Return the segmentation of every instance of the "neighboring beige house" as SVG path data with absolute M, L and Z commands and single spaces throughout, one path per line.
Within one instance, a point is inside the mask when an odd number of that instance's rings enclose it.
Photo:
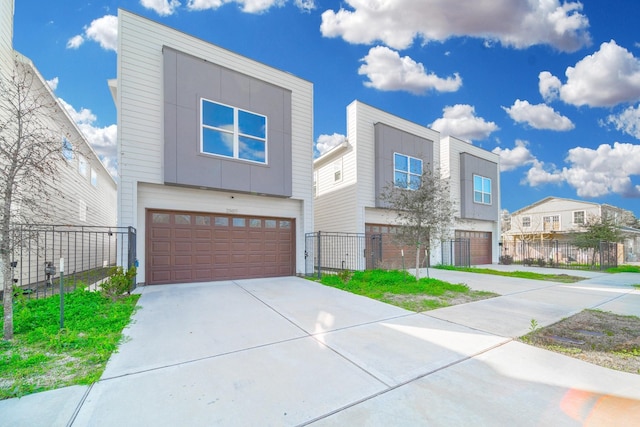
M 619 256 L 620 260 L 633 261 L 637 259 L 640 231 L 627 226 L 634 218 L 633 212 L 609 205 L 557 197 L 548 197 L 512 213 L 510 220 L 510 229 L 503 233 L 503 242 L 504 248 L 511 248 L 511 253 L 516 248 L 518 242 L 527 242 L 570 241 L 573 234 L 582 230 L 584 225 L 592 219 L 608 218 L 616 225 L 620 226 L 626 238 L 621 247 L 625 250 Z
M 305 260 L 304 253 L 305 233 L 313 230 L 312 187 L 313 85 L 307 81 L 124 10 L 118 10 L 117 80 L 110 82 L 118 113 L 118 159 L 120 170 L 120 187 L 118 205 L 119 224 L 137 228 L 138 281 L 148 284 L 176 283 L 304 274 Z
M 314 160 L 314 227 L 316 231 L 366 234 L 365 235 L 381 234 L 383 239 L 382 266 L 399 268 L 403 249 L 393 244 L 395 215 L 379 197 L 388 185 L 397 180 L 393 177 L 402 176 L 405 183 L 418 178 L 424 168 L 439 169 L 445 178 L 451 178 L 452 197 L 456 210 L 455 224 L 450 236 L 471 239 L 473 265 L 497 262 L 498 257 L 499 203 L 499 171 L 498 156 L 455 138 L 441 138 L 438 132 L 365 104 L 356 100 L 347 107 L 347 134 L 345 142 Z M 343 266 L 354 270 L 372 266 L 365 247 L 341 255 L 336 261 L 336 268 Z M 438 264 L 443 260 L 439 249 L 432 252 L 431 264 Z M 479 182 L 480 188 L 474 188 L 474 180 Z
M 12 49 L 14 0 L 0 0 L 0 72 L 5 78 L 14 74 L 30 73 L 33 77 L 30 89 L 31 93 L 43 96 L 54 106 L 42 111 L 42 116 L 37 118 L 42 127 L 50 131 L 52 140 L 59 143 L 59 172 L 55 180 L 51 180 L 52 190 L 46 193 L 55 195 L 49 198 L 43 197 L 41 202 L 44 210 L 49 214 L 45 217 L 35 217 L 32 211 L 21 203 L 20 197 L 15 197 L 12 203 L 12 218 L 14 223 L 84 226 L 116 226 L 117 215 L 117 188 L 116 183 L 62 104 L 58 100 L 31 60 Z M 20 253 L 16 252 L 14 258 L 18 263 L 15 274 L 21 284 L 27 284 L 42 279 L 44 259 L 40 259 L 44 249 L 40 248 L 28 256 L 23 247 Z M 67 264 L 71 271 L 82 270 L 88 267 L 88 261 L 77 264 Z M 61 254 L 49 252 L 47 261 L 56 261 Z M 4 98 L 0 97 L 0 102 L 5 102 Z

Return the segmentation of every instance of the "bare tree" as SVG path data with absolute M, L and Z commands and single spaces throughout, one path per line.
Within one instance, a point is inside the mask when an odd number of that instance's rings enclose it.
M 440 178 L 439 171 L 432 171 L 428 166 L 423 172 L 418 186 L 411 189 L 401 183 L 389 184 L 380 198 L 387 203 L 389 207 L 395 210 L 397 226 L 396 240 L 400 243 L 416 248 L 416 278 L 419 279 L 420 255 L 424 249 L 428 260 L 431 256 L 431 250 L 442 240 L 448 238 L 453 222 L 454 208 L 450 195 L 450 189 L 448 180 Z
M 20 243 L 13 241 L 12 225 L 18 221 L 41 221 L 47 217 L 50 210 L 50 201 L 57 192 L 55 186 L 59 166 L 63 161 L 63 138 L 66 134 L 54 117 L 60 112 L 60 107 L 51 91 L 27 58 L 17 56 L 12 68 L 4 69 L 0 76 L 0 196 L 0 272 L 3 284 L 4 318 L 3 338 L 9 340 L 13 338 L 13 282 L 10 264 L 14 245 Z M 64 139 L 69 144 L 68 149 L 72 150 L 71 143 Z

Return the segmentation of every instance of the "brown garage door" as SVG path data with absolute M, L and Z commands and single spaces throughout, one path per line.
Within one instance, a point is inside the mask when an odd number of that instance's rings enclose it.
M 475 265 L 492 264 L 492 233 L 488 232 L 468 231 L 456 230 L 455 235 L 456 238 L 466 238 L 470 240 L 470 253 L 471 257 L 470 262 L 471 265 Z
M 295 220 L 288 218 L 277 218 L 208 213 L 152 210 L 147 210 L 146 227 L 146 272 L 147 284 L 162 284 L 262 277 L 272 277 L 293 275 L 295 271 Z

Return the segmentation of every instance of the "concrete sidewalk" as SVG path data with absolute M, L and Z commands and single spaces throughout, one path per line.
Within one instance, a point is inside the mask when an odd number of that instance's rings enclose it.
M 294 277 L 145 287 L 133 322 L 125 331 L 128 338 L 110 360 L 100 381 L 90 387 L 72 387 L 0 402 L 0 423 L 13 426 L 62 426 L 361 425 L 525 425 L 574 426 L 594 421 L 595 425 L 640 424 L 640 375 L 618 372 L 522 344 L 512 339 L 529 331 L 531 318 L 545 326 L 586 308 L 598 308 L 624 314 L 640 315 L 640 292 L 629 285 L 639 282 L 640 275 L 593 275 L 590 279 L 570 285 L 430 269 L 431 275 L 455 283 L 464 282 L 474 289 L 499 290 L 501 297 L 418 314 Z

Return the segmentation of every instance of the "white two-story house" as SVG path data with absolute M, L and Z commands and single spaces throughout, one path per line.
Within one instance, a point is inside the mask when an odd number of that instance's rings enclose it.
M 451 193 L 456 211 L 451 237 L 469 239 L 471 243 L 471 264 L 484 264 L 498 261 L 499 217 L 499 165 L 497 156 L 463 141 L 451 138 L 441 140 L 438 132 L 355 100 L 347 108 L 347 134 L 345 142 L 314 160 L 315 230 L 322 232 L 358 233 L 367 235 L 380 234 L 383 242 L 381 266 L 388 268 L 400 268 L 401 256 L 409 249 L 413 255 L 415 250 L 396 245 L 393 238 L 396 215 L 380 197 L 387 187 L 394 184 L 396 173 L 407 177 L 407 182 L 418 178 L 426 168 L 442 173 L 444 178 L 450 178 Z M 368 251 L 352 251 L 348 254 L 341 254 L 340 264 L 353 269 L 374 267 L 367 257 Z M 442 262 L 442 253 L 437 248 L 429 261 L 432 265 Z
M 96 251 L 95 242 L 87 243 L 79 234 L 80 227 L 116 227 L 117 209 L 117 188 L 116 183 L 68 112 L 55 95 L 32 61 L 13 49 L 13 30 L 14 0 L 0 0 L 0 77 L 6 82 L 14 77 L 25 84 L 25 95 L 28 101 L 35 101 L 36 107 L 33 114 L 10 106 L 14 100 L 10 89 L 0 94 L 0 119 L 2 126 L 3 139 L 10 144 L 19 135 L 14 126 L 16 114 L 22 114 L 30 129 L 37 129 L 41 143 L 51 147 L 53 159 L 57 166 L 55 171 L 44 177 L 46 185 L 40 188 L 22 188 L 19 181 L 11 203 L 11 210 L 15 245 L 12 260 L 15 264 L 13 274 L 18 284 L 25 287 L 41 281 L 44 276 L 44 262 L 54 262 L 57 266 L 60 255 L 66 257 L 68 272 L 71 274 L 110 262 L 111 258 L 108 254 L 115 245 L 115 238 L 106 237 L 100 250 L 104 257 L 90 262 L 87 257 L 77 256 L 74 252 Z M 32 230 L 51 230 L 53 226 L 74 226 L 74 244 L 57 243 L 54 248 L 51 243 L 52 235 L 48 235 L 48 244 L 43 243 L 46 237 L 42 232 L 38 235 Z M 25 231 L 26 224 L 31 228 L 20 235 L 20 227 Z M 4 167 L 1 162 L 9 160 L 5 157 L 0 159 L 0 167 Z
M 118 157 L 120 168 L 120 188 L 118 204 L 118 222 L 138 229 L 138 281 L 148 284 L 174 283 L 304 274 L 304 235 L 313 229 L 312 191 L 313 85 L 302 79 L 121 9 L 119 13 L 117 80 L 112 82 L 118 113 Z
M 511 214 L 510 227 L 503 235 L 503 244 L 507 254 L 517 254 L 520 242 L 538 242 L 543 244 L 551 241 L 570 242 L 575 234 L 583 231 L 586 224 L 595 220 L 608 219 L 612 224 L 620 227 L 623 234 L 624 240 L 619 255 L 620 261 L 633 261 L 637 259 L 638 246 L 640 239 L 640 231 L 627 226 L 634 218 L 633 212 L 606 204 L 555 197 L 548 197 L 516 211 Z

